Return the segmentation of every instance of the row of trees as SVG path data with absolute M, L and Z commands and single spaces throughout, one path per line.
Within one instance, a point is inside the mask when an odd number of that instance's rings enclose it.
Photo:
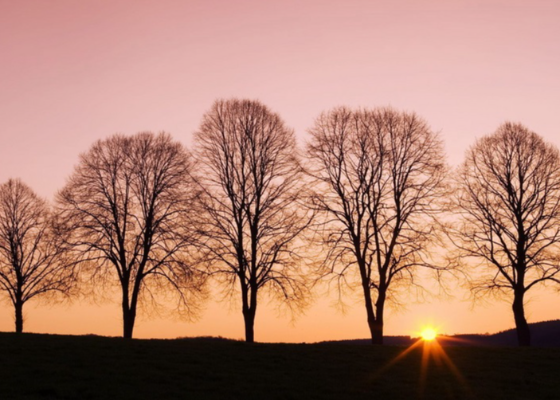
M 442 142 L 423 119 L 414 114 L 385 108 L 351 110 L 342 106 L 320 115 L 314 123 L 305 154 L 300 153 L 293 133 L 278 115 L 256 100 L 218 100 L 205 115 L 195 137 L 196 145 L 192 154 L 167 134 L 142 133 L 131 136 L 116 135 L 97 142 L 86 152 L 51 207 L 18 179 L 0 185 L 0 285 L 14 306 L 17 333 L 23 330 L 22 305 L 31 298 L 117 290 L 121 292 L 124 338 L 132 338 L 138 306 L 173 300 L 179 313 L 187 317 L 196 315 L 206 295 L 208 279 L 216 279 L 228 295 L 240 297 L 247 342 L 253 342 L 258 301 L 266 294 L 295 312 L 308 305 L 312 286 L 318 282 L 334 282 L 341 295 L 348 288 L 358 290 L 363 296 L 372 343 L 382 344 L 385 305 L 416 284 L 420 269 L 462 271 L 476 295 L 488 292 L 510 296 L 520 345 L 530 345 L 530 333 L 524 314 L 524 294 L 538 283 L 557 282 L 560 269 L 560 158 L 558 150 L 521 125 L 507 123 L 469 148 L 465 161 L 452 175 L 445 163 Z

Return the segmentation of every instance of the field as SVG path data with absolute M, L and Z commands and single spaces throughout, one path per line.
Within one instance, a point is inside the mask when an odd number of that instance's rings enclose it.
M 395 359 L 406 347 L 388 346 L 383 347 L 335 344 L 252 344 L 216 339 L 130 340 L 90 336 L 67 336 L 0 333 L 0 399 L 176 399 L 348 399 L 556 399 L 560 398 L 560 348 L 446 347 L 445 351 L 452 363 L 443 362 L 445 357 L 430 358 L 422 369 L 423 345 L 419 345 L 395 363 Z

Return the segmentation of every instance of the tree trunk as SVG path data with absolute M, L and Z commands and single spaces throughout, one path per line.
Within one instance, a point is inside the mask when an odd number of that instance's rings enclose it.
M 18 333 L 22 333 L 23 331 L 23 302 L 19 300 L 14 304 L 15 308 L 15 332 Z
M 375 320 L 370 328 L 372 335 L 372 343 L 381 345 L 383 342 L 384 315 L 384 307 L 386 295 L 384 291 L 380 288 L 376 305 L 376 316 Z
M 242 314 L 244 315 L 245 333 L 245 341 L 248 343 L 254 343 L 254 328 L 255 314 L 254 310 L 248 309 Z
M 123 338 L 127 339 L 131 339 L 133 335 L 133 331 L 134 327 L 136 314 L 137 294 L 137 290 L 136 286 L 131 296 L 129 294 L 129 284 L 127 276 L 123 283 L 121 281 L 122 297 L 123 328 Z
M 135 321 L 136 311 L 132 309 L 124 309 L 123 307 L 123 338 L 130 339 L 132 338 L 134 325 Z
M 376 320 L 372 322 L 374 323 L 370 323 L 370 330 L 372 338 L 372 344 L 377 345 L 382 345 L 383 343 L 383 321 Z
M 377 319 L 376 319 L 371 297 L 371 293 L 369 288 L 369 284 L 362 282 L 363 289 L 364 293 L 364 298 L 367 316 L 368 328 L 369 326 L 372 344 L 383 344 L 382 325 L 380 329 Z
M 243 312 L 245 325 L 245 337 L 247 343 L 254 343 L 254 325 L 257 307 L 257 296 L 258 286 L 254 282 L 250 282 L 250 287 L 249 298 L 244 297 L 245 300 L 243 308 Z
M 524 292 L 515 290 L 514 293 L 514 299 L 513 303 L 512 308 L 514 315 L 519 346 L 530 346 L 531 342 L 530 330 L 524 312 Z

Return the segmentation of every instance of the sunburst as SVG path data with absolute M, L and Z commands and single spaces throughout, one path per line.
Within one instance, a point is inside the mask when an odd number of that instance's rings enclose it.
M 427 341 L 432 341 L 436 339 L 437 337 L 437 333 L 435 329 L 431 327 L 426 327 L 422 330 L 421 334 L 422 340 Z

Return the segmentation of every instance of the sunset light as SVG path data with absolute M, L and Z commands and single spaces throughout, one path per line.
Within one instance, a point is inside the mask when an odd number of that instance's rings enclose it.
M 166 398 L 417 399 L 560 399 L 560 115 L 560 0 L 375 0 L 241 0 L 237 1 L 179 0 L 0 0 L 0 350 L 0 398 Z
M 433 341 L 437 336 L 437 331 L 430 327 L 427 327 L 423 329 L 421 333 L 422 340 L 427 341 Z

